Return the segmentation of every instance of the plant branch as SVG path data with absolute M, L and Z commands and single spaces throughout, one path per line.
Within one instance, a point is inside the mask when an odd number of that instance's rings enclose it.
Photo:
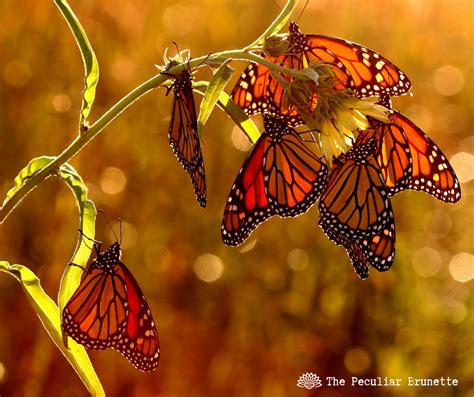
M 33 190 L 43 181 L 57 172 L 60 166 L 67 162 L 73 157 L 97 135 L 111 122 L 127 108 L 145 94 L 163 84 L 170 76 L 163 74 L 157 74 L 133 90 L 121 99 L 114 105 L 86 130 L 81 132 L 71 144 L 49 164 L 30 177 L 12 198 L 6 201 L 0 211 L 0 224 L 4 221 L 13 209 Z M 206 64 L 212 66 L 217 63 L 221 63 L 229 59 L 236 60 L 247 60 L 262 64 L 270 69 L 300 78 L 306 76 L 300 71 L 288 69 L 281 66 L 248 51 L 244 50 L 233 50 L 220 52 L 212 55 L 195 58 L 188 62 L 183 62 L 169 69 L 166 74 L 178 75 L 182 71 L 188 68 L 202 67 Z

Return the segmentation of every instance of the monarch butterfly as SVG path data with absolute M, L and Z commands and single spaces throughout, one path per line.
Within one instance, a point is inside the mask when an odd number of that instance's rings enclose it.
M 393 195 L 405 189 L 421 190 L 433 196 L 442 201 L 454 203 L 461 198 L 460 184 L 451 165 L 437 145 L 418 127 L 404 116 L 396 111 L 392 111 L 387 123 L 371 120 L 372 127 L 360 133 L 357 143 L 363 143 L 375 138 L 377 142 L 377 161 L 381 169 L 389 194 Z
M 286 54 L 275 57 L 268 57 L 271 61 L 287 68 L 301 70 L 316 62 L 324 62 L 331 66 L 339 82 L 340 88 L 350 89 L 356 97 L 363 98 L 385 94 L 392 96 L 404 95 L 411 89 L 411 83 L 405 74 L 397 67 L 379 54 L 361 45 L 345 40 L 334 37 L 314 34 L 303 35 L 296 23 L 292 22 L 289 27 L 288 44 L 290 49 Z M 296 109 L 286 108 L 281 100 L 284 96 L 282 87 L 270 74 L 270 70 L 264 66 L 250 63 L 237 82 L 232 92 L 232 99 L 249 115 L 262 112 L 269 108 L 273 111 L 277 109 L 291 116 L 295 116 Z M 293 120 L 293 127 L 298 124 Z
M 376 141 L 373 137 L 366 143 L 355 145 L 345 154 L 340 155 L 336 160 L 330 175 L 328 183 L 319 203 L 319 224 L 327 235 L 337 243 L 341 243 L 338 236 L 357 241 L 369 239 L 383 231 L 389 225 L 394 224 L 394 218 L 388 193 L 379 166 L 374 157 L 376 149 Z
M 303 142 L 294 129 L 288 126 L 285 119 L 277 118 L 264 114 L 264 131 L 251 151 L 239 172 L 231 189 L 224 212 L 221 230 L 224 244 L 236 246 L 244 242 L 255 228 L 271 216 L 292 217 L 305 213 L 317 200 L 326 184 L 327 168 Z
M 197 130 L 197 120 L 195 104 L 192 89 L 192 76 L 191 72 L 187 70 L 183 70 L 179 75 L 173 76 L 175 80 L 168 90 L 167 94 L 173 89 L 173 95 L 171 117 L 169 128 L 169 141 L 173 151 L 178 160 L 186 172 L 190 175 L 197 201 L 201 207 L 206 207 L 206 186 L 204 164 L 200 142 Z
M 152 371 L 158 366 L 160 355 L 159 341 L 152 315 L 144 296 L 136 280 L 120 259 L 120 244 L 116 242 L 103 252 L 100 252 L 100 243 L 95 243 L 96 258 L 88 267 L 83 274 L 81 283 L 64 308 L 62 318 L 62 331 L 87 348 L 92 350 L 111 348 L 117 350 L 123 355 L 138 369 L 142 371 Z

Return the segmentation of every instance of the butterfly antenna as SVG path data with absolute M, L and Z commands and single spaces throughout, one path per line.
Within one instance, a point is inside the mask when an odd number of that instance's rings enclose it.
M 179 49 L 179 47 L 177 43 L 178 42 L 173 41 L 172 42 L 176 48 L 177 52 L 181 59 L 181 53 Z M 182 59 L 181 60 L 182 62 Z
M 309 130 L 298 131 L 297 134 L 301 136 L 301 135 L 308 134 L 309 134 L 310 138 L 308 141 L 315 142 L 316 142 L 315 136 L 315 132 L 316 134 L 320 132 L 316 129 L 307 129 Z
M 71 263 L 68 264 L 68 266 L 73 266 L 78 267 L 84 271 L 86 272 L 86 269 L 83 267 L 77 264 L 71 262 Z
M 120 237 L 119 244 L 123 243 L 122 242 L 122 236 L 123 238 L 122 231 L 122 222 L 121 218 L 118 218 L 119 226 L 119 231 L 120 231 L 119 233 Z
M 353 136 L 350 136 L 346 134 L 344 134 L 345 137 L 351 141 L 351 145 L 352 147 L 355 143 L 355 140 Z
M 298 23 L 305 10 L 309 2 L 309 0 L 306 0 L 306 2 L 297 19 Z
M 92 242 L 97 254 L 101 253 L 100 252 L 100 249 L 102 242 L 98 240 L 93 239 L 86 235 L 82 230 L 83 229 L 78 229 L 78 231 L 83 238 Z M 90 248 L 92 247 L 87 247 Z
M 119 240 L 108 218 L 103 210 L 99 209 L 98 208 L 98 212 L 100 212 L 103 216 L 106 221 L 106 222 L 113 234 L 116 240 L 117 241 L 121 242 L 121 237 L 120 240 Z M 121 221 L 119 217 L 120 225 L 120 237 L 122 233 L 121 228 Z
M 275 0 L 272 0 L 273 5 L 277 8 L 278 8 L 279 11 L 283 10 L 282 9 L 282 7 L 281 7 L 277 4 Z

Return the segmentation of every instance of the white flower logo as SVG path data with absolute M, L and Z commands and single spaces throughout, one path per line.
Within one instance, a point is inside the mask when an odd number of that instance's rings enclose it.
M 301 375 L 299 378 L 297 382 L 297 386 L 303 388 L 310 389 L 317 388 L 322 386 L 322 383 L 319 376 L 316 374 L 309 372 L 306 373 Z

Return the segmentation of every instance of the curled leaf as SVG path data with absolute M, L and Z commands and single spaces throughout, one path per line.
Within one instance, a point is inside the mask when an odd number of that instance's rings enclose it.
M 70 7 L 66 0 L 54 0 L 68 24 L 78 45 L 83 62 L 85 71 L 84 88 L 82 95 L 83 99 L 80 117 L 80 125 L 85 127 L 85 121 L 90 113 L 93 102 L 94 102 L 99 75 L 99 68 L 96 56 L 84 30 L 78 19 Z

